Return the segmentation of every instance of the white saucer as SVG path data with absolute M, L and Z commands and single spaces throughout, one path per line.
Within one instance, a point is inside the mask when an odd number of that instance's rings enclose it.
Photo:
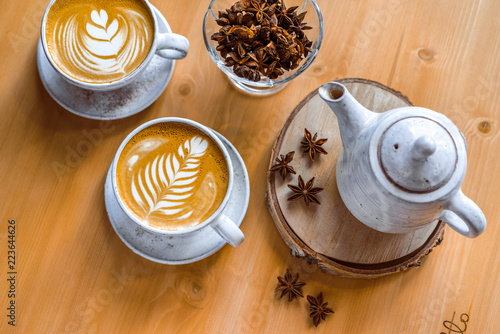
M 111 178 L 111 166 L 108 171 L 105 183 L 105 205 L 111 223 L 115 231 L 124 243 L 137 254 L 152 261 L 165 264 L 185 264 L 195 262 L 210 256 L 222 248 L 227 243 L 209 225 L 191 234 L 184 236 L 161 236 L 153 234 L 139 227 L 128 218 L 119 205 L 113 193 Z M 231 196 L 227 205 L 223 212 L 227 216 L 238 226 L 240 226 L 246 214 L 249 202 L 250 192 L 250 186 L 248 174 L 243 160 L 236 149 L 225 137 L 214 131 L 224 144 L 232 161 L 234 173 L 234 181 Z
M 170 80 L 174 69 L 175 61 L 155 55 L 148 66 L 144 70 L 133 82 L 126 86 L 112 91 L 104 92 L 93 91 L 74 86 L 62 78 L 49 63 L 42 46 L 40 38 L 38 45 L 37 54 L 37 61 L 38 69 L 41 80 L 49 94 L 63 107 L 73 113 L 86 118 L 106 120 L 119 119 L 133 115 L 143 110 L 153 103 L 163 92 Z M 158 23 L 160 32 L 172 32 L 166 20 L 157 9 L 153 7 Z

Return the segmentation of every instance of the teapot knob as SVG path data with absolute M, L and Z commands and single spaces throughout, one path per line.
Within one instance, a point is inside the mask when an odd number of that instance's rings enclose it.
M 416 161 L 422 161 L 426 159 L 433 154 L 436 150 L 436 145 L 435 141 L 431 138 L 426 136 L 420 136 L 415 142 L 412 149 L 411 158 Z

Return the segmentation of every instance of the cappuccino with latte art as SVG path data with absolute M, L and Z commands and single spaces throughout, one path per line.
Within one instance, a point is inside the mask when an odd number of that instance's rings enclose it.
M 105 201 L 111 223 L 124 242 L 138 254 L 162 263 L 176 264 L 187 263 L 200 259 L 203 254 L 215 251 L 224 245 L 220 237 L 235 248 L 246 239 L 239 227 L 240 220 L 236 222 L 232 219 L 242 219 L 241 214 L 238 210 L 241 193 L 245 192 L 245 199 L 241 206 L 245 211 L 248 204 L 249 185 L 240 183 L 242 178 L 248 179 L 243 163 L 234 147 L 224 138 L 207 127 L 188 119 L 172 117 L 164 117 L 146 122 L 134 130 L 123 140 L 116 153 L 109 171 L 105 186 Z M 232 169 L 235 161 L 238 169 Z
M 152 227 L 163 230 L 176 231 L 196 226 L 210 218 L 218 209 L 226 196 L 229 180 L 229 170 L 224 154 L 216 142 L 202 131 L 189 124 L 174 122 L 166 122 L 152 125 L 135 134 L 124 147 L 117 162 L 116 169 L 116 181 L 118 193 L 123 203 L 138 220 Z
M 78 81 L 94 84 L 108 83 L 120 80 L 130 75 L 143 63 L 148 56 L 152 47 L 155 35 L 154 20 L 149 7 L 144 1 L 138 0 L 56 0 L 49 9 L 45 25 L 45 35 L 47 48 L 52 60 L 59 69 L 68 76 Z

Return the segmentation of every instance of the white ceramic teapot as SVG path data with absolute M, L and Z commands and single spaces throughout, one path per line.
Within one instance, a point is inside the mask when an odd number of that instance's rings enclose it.
M 477 205 L 462 193 L 461 186 L 465 175 L 467 162 L 465 138 L 458 128 L 446 116 L 428 109 L 417 107 L 403 107 L 380 113 L 370 111 L 357 102 L 342 83 L 330 82 L 319 88 L 319 94 L 337 116 L 343 147 L 338 160 L 336 174 L 338 188 L 345 205 L 356 218 L 368 226 L 382 232 L 393 233 L 406 233 L 423 227 L 439 219 L 445 222 L 456 231 L 468 237 L 475 237 L 484 231 L 486 224 L 485 216 Z

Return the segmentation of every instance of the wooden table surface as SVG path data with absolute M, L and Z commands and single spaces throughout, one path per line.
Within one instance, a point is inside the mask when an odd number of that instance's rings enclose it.
M 167 18 L 173 30 L 188 37 L 192 46 L 186 60 L 177 61 L 171 82 L 157 101 L 140 114 L 121 120 L 105 122 L 79 118 L 59 106 L 44 89 L 37 72 L 36 49 L 41 18 L 48 0 L 3 1 L 0 16 L 0 107 L 0 333 L 414 333 L 450 333 L 442 322 L 468 320 L 466 333 L 497 333 L 500 304 L 500 226 L 498 221 L 500 178 L 500 114 L 500 2 L 496 0 L 378 0 L 356 1 L 317 0 L 326 21 L 322 48 L 312 66 L 277 95 L 257 99 L 238 93 L 211 60 L 203 44 L 201 26 L 209 0 L 151 1 Z M 295 106 L 310 92 L 329 80 L 353 76 L 377 81 L 404 93 L 414 104 L 444 113 L 464 132 L 468 143 L 468 169 L 462 190 L 482 208 L 489 222 L 485 233 L 472 241 L 447 228 L 443 243 L 426 258 L 420 268 L 370 281 L 342 278 L 326 274 L 292 255 L 277 231 L 266 206 L 265 189 L 270 150 L 278 132 Z M 237 248 L 227 246 L 211 257 L 190 265 L 172 266 L 153 263 L 133 253 L 113 231 L 106 213 L 103 193 L 104 177 L 114 154 L 124 137 L 134 128 L 150 119 L 174 115 L 192 119 L 217 130 L 232 142 L 245 160 L 251 181 L 251 200 L 242 228 L 247 240 Z M 315 329 L 308 316 L 308 303 L 304 298 L 289 303 L 275 295 L 276 277 L 290 268 L 306 281 L 305 294 L 317 295 L 320 291 L 336 313 Z M 15 284 L 11 286 L 7 267 L 8 226 L 15 223 Z M 15 327 L 10 326 L 7 307 L 15 301 Z M 88 133 L 99 133 L 88 148 Z M 8 297 L 12 288 L 16 297 Z M 77 150 L 77 157 L 67 158 Z

